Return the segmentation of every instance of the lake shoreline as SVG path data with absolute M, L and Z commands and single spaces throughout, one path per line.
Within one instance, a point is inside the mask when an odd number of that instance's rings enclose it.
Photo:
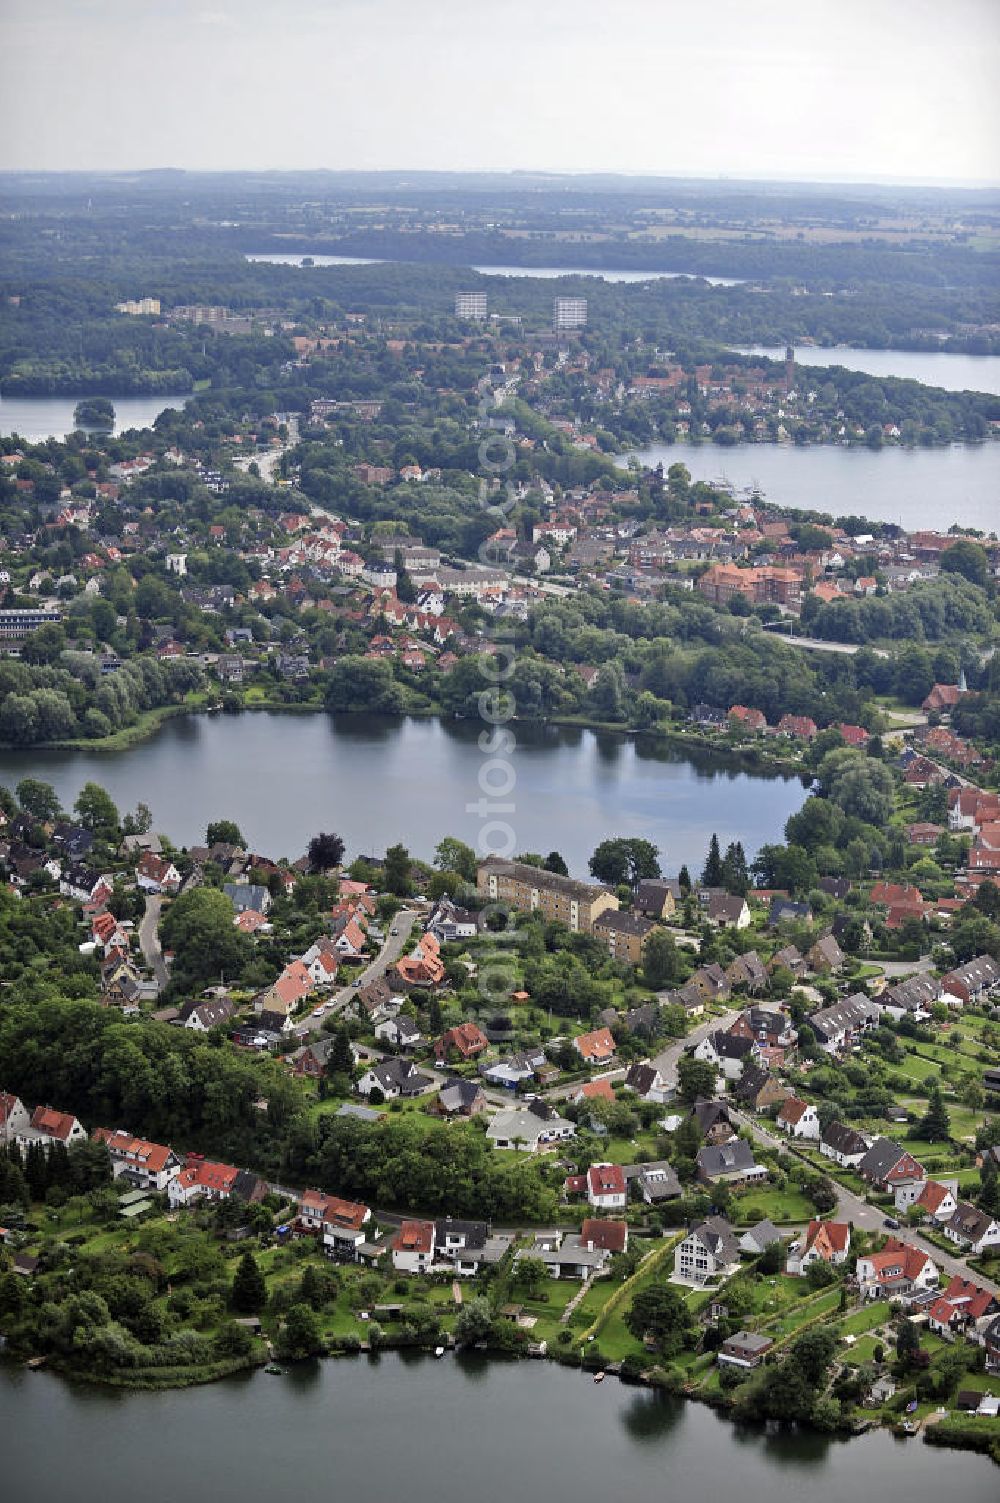
M 639 727 L 583 717 L 555 715 L 539 718 L 512 716 L 511 725 L 552 726 L 589 731 L 595 734 L 613 734 L 631 742 L 643 738 L 706 754 L 749 772 L 802 779 L 807 773 L 800 762 L 754 745 L 723 747 L 703 733 L 661 727 Z M 74 738 L 48 742 L 29 748 L 0 741 L 0 754 L 36 751 L 41 753 L 80 752 L 110 755 L 153 741 L 165 725 L 172 720 L 222 714 L 235 718 L 245 713 L 286 714 L 292 716 L 321 716 L 351 718 L 371 714 L 366 710 L 333 712 L 315 704 L 289 704 L 278 701 L 259 701 L 232 709 L 174 705 L 143 712 L 140 723 L 119 730 L 99 740 Z M 435 720 L 445 723 L 473 718 L 448 715 L 437 709 L 416 708 L 400 711 L 397 719 Z
M 656 1391 L 678 1400 L 703 1405 L 733 1425 L 744 1424 L 755 1430 L 770 1433 L 771 1425 L 765 1421 L 738 1421 L 731 1403 L 721 1394 L 703 1394 L 678 1384 L 657 1364 L 642 1372 L 623 1372 L 618 1364 L 601 1369 L 566 1354 L 547 1353 L 538 1357 L 486 1347 L 450 1346 L 448 1356 L 475 1355 L 485 1358 L 490 1366 L 539 1361 L 594 1377 L 600 1369 L 624 1387 Z M 153 1381 L 148 1371 L 140 1378 L 95 1373 L 46 1359 L 36 1369 L 51 1374 L 67 1385 L 112 1392 L 119 1395 L 176 1392 L 210 1385 L 245 1375 L 248 1379 L 258 1376 L 272 1359 L 268 1353 L 256 1351 L 244 1359 L 216 1362 L 208 1369 L 164 1369 L 164 1382 Z M 284 1375 L 335 1360 L 365 1358 L 376 1363 L 382 1354 L 417 1353 L 428 1359 L 435 1350 L 387 1339 L 375 1350 L 362 1346 L 325 1351 L 308 1358 L 284 1361 Z M 1000 1456 L 989 1433 L 964 1429 L 953 1435 L 937 1426 L 928 1426 L 920 1431 L 925 1444 L 983 1454 L 1000 1467 Z M 894 1432 L 894 1423 L 870 1417 L 828 1432 L 807 1422 L 798 1422 L 791 1428 L 845 1443 L 875 1431 Z M 6 1357 L 1 1364 L 10 1369 L 27 1368 L 31 1359 Z

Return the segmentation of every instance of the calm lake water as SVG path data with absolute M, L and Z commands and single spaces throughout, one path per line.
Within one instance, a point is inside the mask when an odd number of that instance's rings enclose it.
M 475 265 L 471 269 L 483 275 L 551 279 L 569 276 L 582 276 L 593 277 L 612 283 L 629 283 L 701 275 L 693 272 L 557 267 L 530 267 L 495 265 Z M 302 266 L 303 256 L 310 256 L 314 265 L 320 267 L 386 264 L 384 260 L 373 258 L 328 255 L 307 252 L 269 253 L 246 253 L 245 260 L 282 265 Z M 741 285 L 744 279 L 705 276 L 701 278 L 713 285 Z
M 1000 395 L 1000 356 L 942 352 L 924 352 L 889 350 L 875 350 L 846 346 L 823 348 L 800 346 L 795 351 L 798 364 L 808 367 L 841 366 L 850 370 L 866 372 L 874 376 L 913 379 L 925 384 L 953 391 L 969 390 Z M 745 346 L 737 348 L 739 353 L 756 354 L 784 361 L 785 347 Z
M 0 398 L 0 436 L 16 433 L 26 440 L 41 442 L 50 438 L 64 440 L 76 427 L 73 416 L 76 405 L 80 399 L 80 395 L 51 397 L 14 397 Z M 114 433 L 118 434 L 128 429 L 149 427 L 160 413 L 169 407 L 182 408 L 191 393 L 112 398 L 116 417 Z
M 202 841 L 209 820 L 234 818 L 255 850 L 295 859 L 319 830 L 335 830 L 346 840 L 349 856 L 380 853 L 400 839 L 417 855 L 429 859 L 442 835 L 453 834 L 476 846 L 485 816 L 467 809 L 483 797 L 477 780 L 486 758 L 478 747 L 479 723 L 366 716 L 289 715 L 255 712 L 238 716 L 190 717 L 168 722 L 154 739 L 122 752 L 0 752 L 0 781 L 10 786 L 29 774 L 53 783 L 67 809 L 88 779 L 105 786 L 122 811 L 148 802 L 157 828 L 184 846 Z M 707 755 L 695 762 L 652 742 L 572 728 L 516 726 L 518 745 L 511 759 L 514 772 L 513 812 L 486 816 L 506 820 L 514 829 L 517 851 L 560 849 L 574 875 L 586 876 L 588 857 L 601 839 L 614 834 L 645 836 L 657 843 L 665 869 L 702 866 L 713 829 L 723 842 L 740 839 L 751 858 L 762 844 L 780 838 L 785 821 L 805 800 L 800 780 L 748 774 Z
M 955 522 L 987 532 L 1000 530 L 1000 443 L 993 441 L 978 445 L 952 445 L 934 449 L 887 447 L 879 451 L 830 445 L 800 446 L 771 444 L 745 444 L 725 448 L 711 444 L 655 444 L 634 453 L 644 465 L 684 463 L 696 480 L 727 480 L 739 490 L 755 486 L 767 500 L 787 507 L 822 510 L 835 516 L 864 515 L 874 520 L 892 522 L 909 529 L 928 528 L 946 529 Z M 624 466 L 632 456 L 627 455 L 617 461 Z
M 83 1503 L 174 1503 L 175 1498 L 238 1503 L 293 1497 L 304 1503 L 325 1503 L 330 1497 L 387 1500 L 403 1495 L 413 1503 L 506 1503 L 532 1497 L 552 1503 L 601 1503 L 626 1498 L 687 1503 L 738 1496 L 742 1503 L 866 1503 L 928 1503 L 946 1496 L 967 1503 L 995 1503 L 999 1474 L 987 1457 L 899 1441 L 880 1431 L 845 1442 L 810 1434 L 737 1428 L 708 1408 L 610 1381 L 596 1387 L 588 1376 L 549 1364 L 388 1355 L 377 1358 L 337 1359 L 296 1368 L 282 1379 L 257 1375 L 176 1392 L 122 1394 L 70 1385 L 43 1373 L 0 1371 L 0 1455 L 5 1492 L 10 1498 L 79 1499 Z

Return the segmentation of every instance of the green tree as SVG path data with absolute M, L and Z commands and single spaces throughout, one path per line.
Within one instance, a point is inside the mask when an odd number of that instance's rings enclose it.
M 653 1284 L 638 1292 L 625 1316 L 625 1326 L 638 1341 L 650 1336 L 663 1356 L 671 1356 L 680 1351 L 692 1326 L 692 1317 L 681 1294 L 668 1283 Z
M 221 977 L 232 979 L 240 974 L 250 955 L 250 949 L 245 937 L 234 927 L 232 903 L 220 890 L 199 886 L 180 895 L 165 913 L 160 927 L 163 943 L 175 954 L 173 979 L 178 988 L 198 990 Z
M 628 884 L 634 891 L 640 881 L 659 877 L 661 872 L 656 846 L 646 839 L 631 837 L 614 837 L 602 841 L 595 850 L 589 861 L 590 873 L 611 887 Z
M 245 845 L 244 838 L 238 824 L 231 820 L 225 819 L 220 819 L 209 823 L 206 832 L 206 844 L 210 847 L 217 844 L 228 844 L 242 849 Z
M 659 989 L 675 985 L 680 979 L 683 968 L 678 949 L 673 937 L 666 929 L 656 928 L 648 936 L 643 951 L 642 969 L 646 982 L 652 989 Z
M 983 589 L 988 588 L 991 576 L 989 558 L 983 546 L 970 539 L 959 539 L 954 542 L 941 554 L 940 565 L 942 572 L 958 574 Z
M 263 1276 L 252 1253 L 248 1250 L 241 1258 L 233 1279 L 231 1294 L 232 1305 L 239 1313 L 247 1315 L 255 1314 L 264 1308 L 267 1298 L 266 1284 Z
M 485 1298 L 478 1296 L 463 1303 L 455 1323 L 455 1339 L 461 1345 L 473 1345 L 489 1340 L 493 1330 L 493 1318 L 489 1303 Z
M 913 1130 L 913 1136 L 925 1141 L 945 1141 L 950 1139 L 950 1119 L 939 1084 L 935 1083 L 930 1090 L 927 1111 Z
M 74 808 L 81 825 L 103 839 L 113 840 L 119 831 L 119 814 L 116 806 L 108 793 L 96 783 L 87 782 L 82 789 L 75 803 Z
M 723 869 L 721 853 L 717 834 L 713 832 L 710 842 L 708 853 L 702 874 L 702 884 L 707 887 L 721 887 L 723 882 Z
M 285 1360 L 301 1360 L 322 1352 L 324 1348 L 320 1327 L 315 1312 L 306 1303 L 296 1303 L 288 1311 L 277 1338 L 278 1355 Z
M 543 864 L 545 870 L 560 875 L 565 876 L 569 875 L 568 867 L 564 859 L 558 850 L 553 850 L 546 857 Z
M 475 884 L 477 872 L 476 854 L 473 848 L 456 837 L 446 836 L 438 844 L 435 849 L 435 865 L 440 872 L 455 872 L 468 883 Z
M 57 819 L 61 813 L 61 805 L 57 794 L 51 785 L 33 777 L 28 777 L 19 781 L 15 789 L 18 802 L 22 810 L 40 820 L 47 822 Z
M 412 890 L 411 873 L 412 860 L 408 851 L 404 845 L 399 843 L 387 848 L 384 865 L 384 878 L 386 890 L 399 896 L 408 896 Z
M 710 1062 L 697 1060 L 692 1055 L 682 1055 L 678 1062 L 678 1095 L 681 1100 L 689 1104 L 701 1099 L 711 1099 L 714 1093 L 717 1075 L 716 1068 Z

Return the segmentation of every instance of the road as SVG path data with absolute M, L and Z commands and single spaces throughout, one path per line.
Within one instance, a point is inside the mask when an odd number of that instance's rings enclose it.
M 158 925 L 163 902 L 163 895 L 146 893 L 145 908 L 138 930 L 139 943 L 146 965 L 152 973 L 161 993 L 166 987 L 170 977 L 163 957 L 158 934 Z
M 944 1279 L 957 1275 L 971 1280 L 1000 1298 L 1000 1286 L 968 1267 L 963 1258 L 945 1252 L 904 1223 L 899 1234 L 909 1244 L 919 1248 L 930 1256 L 941 1271 Z M 855 1226 L 869 1232 L 885 1231 L 886 1210 L 872 1204 L 831 1177 L 838 1196 L 836 1213 L 840 1219 L 849 1221 Z M 789 1139 L 777 1136 L 765 1130 L 755 1118 L 737 1110 L 730 1105 L 731 1117 L 749 1130 L 755 1139 L 772 1149 L 788 1151 L 801 1158 L 814 1172 L 816 1167 Z
M 844 655 L 855 655 L 859 650 L 859 645 L 835 642 L 803 636 L 794 636 L 778 630 L 770 630 L 769 634 L 780 639 L 790 645 L 806 649 L 822 651 Z M 885 650 L 873 648 L 874 655 L 887 658 L 891 655 Z
M 411 929 L 421 916 L 416 910 L 401 909 L 392 920 L 389 932 L 378 955 L 356 980 L 336 993 L 322 1018 L 316 1018 L 311 1015 L 296 1027 L 295 1033 L 302 1040 L 320 1032 L 325 1019 L 344 1010 L 354 998 L 358 989 L 381 977 L 408 947 Z

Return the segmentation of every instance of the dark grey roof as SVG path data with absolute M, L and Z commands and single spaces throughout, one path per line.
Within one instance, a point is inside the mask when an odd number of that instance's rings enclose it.
M 703 1138 L 717 1123 L 722 1122 L 732 1127 L 732 1123 L 727 1105 L 724 1101 L 716 1100 L 700 1100 L 692 1107 L 692 1113 L 696 1120 Z
M 725 1218 L 714 1216 L 692 1226 L 689 1235 L 697 1237 L 713 1256 L 719 1261 L 726 1264 L 738 1262 L 739 1258 L 739 1249 L 737 1237 L 732 1226 Z
M 859 1170 L 862 1175 L 877 1180 L 883 1179 L 905 1154 L 906 1150 L 893 1141 L 885 1138 L 878 1138 L 870 1147 L 859 1165 Z
M 867 1140 L 862 1134 L 850 1126 L 840 1122 L 834 1122 L 829 1124 L 822 1134 L 822 1141 L 840 1153 L 848 1155 L 865 1154 L 868 1150 Z
M 753 1168 L 756 1162 L 752 1147 L 743 1139 L 736 1138 L 720 1145 L 706 1145 L 699 1150 L 696 1159 L 699 1170 L 705 1177 L 712 1178 L 725 1175 L 745 1172 Z
M 735 1096 L 741 1101 L 753 1101 L 770 1078 L 770 1072 L 765 1066 L 748 1064 L 735 1084 Z

